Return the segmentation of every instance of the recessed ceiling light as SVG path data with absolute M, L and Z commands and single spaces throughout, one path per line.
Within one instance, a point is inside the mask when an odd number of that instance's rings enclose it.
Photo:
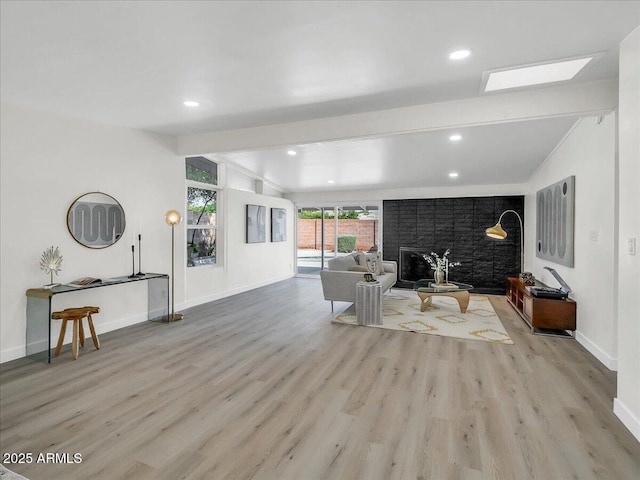
M 556 82 L 570 80 L 595 57 L 590 55 L 589 57 L 536 65 L 512 68 L 507 70 L 489 72 L 484 92 L 486 92 Z
M 330 184 L 334 184 L 336 182 L 333 180 L 328 180 L 329 185 Z
M 466 49 L 462 49 L 452 52 L 449 56 L 449 58 L 453 60 L 460 60 L 468 57 L 471 53 L 471 51 Z
M 458 141 L 462 139 L 462 136 L 459 134 L 454 134 L 449 137 L 450 142 L 451 141 L 455 141 L 454 142 Z
M 288 152 L 287 150 L 287 154 L 291 156 L 293 156 L 297 155 L 297 152 L 293 150 L 289 150 Z
M 184 101 L 183 104 L 184 105 L 188 107 L 197 107 L 200 105 L 199 102 L 188 100 L 186 101 Z
M 454 178 L 458 177 L 459 174 L 456 172 L 450 172 L 449 175 L 450 178 Z

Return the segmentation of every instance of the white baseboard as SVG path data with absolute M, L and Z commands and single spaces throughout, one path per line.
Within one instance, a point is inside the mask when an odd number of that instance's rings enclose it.
M 640 442 L 640 421 L 618 398 L 614 398 L 614 408 L 613 410 L 615 414 L 621 421 L 625 426 L 635 437 Z
M 142 313 L 112 321 L 106 323 L 101 321 L 95 323 L 96 332 L 98 335 L 143 322 L 147 320 L 147 313 Z M 0 351 L 0 363 L 3 363 L 21 358 L 26 357 L 26 346 L 20 346 Z M 46 351 L 47 345 L 45 340 L 37 342 L 35 349 L 41 351 Z M 70 344 L 72 340 L 72 331 L 68 330 L 65 338 L 64 345 Z M 57 338 L 54 338 L 51 344 L 53 348 L 57 342 Z M 89 332 L 88 329 L 84 331 Z
M 293 278 L 295 274 L 287 274 L 282 276 L 251 284 L 244 285 L 240 287 L 223 291 L 208 295 L 184 302 L 179 305 L 176 305 L 176 310 L 181 310 L 217 300 L 241 293 L 265 286 L 288 279 Z
M 0 363 L 3 363 L 21 358 L 26 355 L 25 346 L 15 347 L 0 351 Z
M 144 322 L 148 320 L 146 311 L 138 314 L 104 323 L 103 322 L 95 323 L 96 333 L 99 334 L 105 333 L 122 328 Z
M 605 352 L 597 345 L 587 337 L 583 334 L 577 331 L 576 334 L 576 340 L 597 359 L 604 365 L 609 369 L 613 371 L 617 371 L 617 359 L 612 357 Z
M 94 322 L 97 336 L 103 334 L 116 330 L 143 322 L 147 320 L 147 313 L 140 313 L 138 314 L 106 322 L 101 321 L 99 322 Z M 67 331 L 65 337 L 64 346 L 72 343 L 72 332 Z M 55 346 L 55 342 L 57 342 L 57 338 L 52 339 L 52 346 Z M 85 329 L 85 335 L 88 335 L 88 329 Z M 46 345 L 44 349 L 46 350 Z

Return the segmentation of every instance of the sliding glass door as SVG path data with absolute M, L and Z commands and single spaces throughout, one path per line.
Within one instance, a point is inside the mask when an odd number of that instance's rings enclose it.
M 362 251 L 366 252 L 378 250 L 380 242 L 379 236 L 380 232 L 379 225 L 379 207 L 370 205 L 347 205 L 338 207 L 336 211 L 337 217 L 337 233 L 336 242 L 338 255 L 346 255 L 356 251 Z
M 320 270 L 327 268 L 327 261 L 336 256 L 347 255 L 355 251 L 374 251 L 379 248 L 380 242 L 379 205 L 350 205 L 338 206 L 334 206 L 298 208 L 296 228 L 297 248 L 297 275 L 319 275 Z
M 296 229 L 297 247 L 297 273 L 300 275 L 318 275 L 321 269 L 326 268 L 327 260 L 334 256 L 333 243 L 333 239 L 327 236 L 328 232 L 333 232 L 335 228 L 331 228 L 334 221 L 334 207 L 309 207 L 305 208 L 298 208 Z

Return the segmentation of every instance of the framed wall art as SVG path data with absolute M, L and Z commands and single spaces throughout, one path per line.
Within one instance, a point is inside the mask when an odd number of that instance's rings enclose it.
M 266 207 L 264 206 L 246 204 L 246 243 L 262 243 L 266 241 L 266 231 L 265 227 L 266 221 Z
M 575 176 L 571 176 L 538 191 L 536 195 L 536 256 L 568 267 L 574 267 L 574 216 Z
M 280 208 L 271 208 L 271 242 L 282 242 L 287 240 L 286 223 L 286 209 Z

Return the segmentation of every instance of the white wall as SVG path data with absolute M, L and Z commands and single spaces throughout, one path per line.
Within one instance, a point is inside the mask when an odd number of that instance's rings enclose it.
M 614 403 L 614 411 L 640 441 L 640 269 L 640 251 L 634 256 L 628 254 L 628 240 L 635 237 L 638 249 L 640 246 L 640 138 L 640 59 L 640 27 L 634 30 L 620 45 L 619 103 L 619 231 L 618 296 L 616 300 L 618 307 L 618 353 L 619 361 L 617 398 Z
M 166 210 L 184 205 L 184 167 L 175 153 L 175 143 L 170 138 L 153 136 L 143 132 L 74 119 L 3 104 L 1 108 L 1 167 L 2 171 L 1 212 L 1 263 L 0 352 L 2 361 L 24 356 L 26 317 L 26 289 L 49 283 L 49 277 L 38 267 L 42 251 L 50 245 L 59 246 L 63 257 L 62 271 L 55 281 L 68 282 L 82 276 L 109 277 L 131 274 L 131 234 L 137 234 L 141 223 L 143 239 L 143 269 L 150 272 L 168 272 L 170 231 L 163 218 Z M 66 227 L 66 213 L 74 199 L 84 193 L 97 190 L 113 195 L 124 208 L 127 223 L 122 240 L 112 247 L 96 250 L 85 248 L 73 240 Z M 97 333 L 144 320 L 146 311 L 146 284 L 142 282 L 134 285 L 106 287 L 91 291 L 54 296 L 53 309 L 94 303 L 102 308 L 96 318 Z M 54 322 L 54 338 L 58 337 L 59 322 Z
M 187 289 L 185 306 L 192 306 L 251 289 L 293 276 L 294 272 L 293 266 L 295 247 L 294 239 L 295 211 L 292 203 L 288 200 L 232 189 L 226 189 L 223 208 L 227 227 L 224 237 L 224 267 L 214 266 L 187 268 L 186 285 Z M 245 242 L 245 210 L 247 204 L 262 205 L 267 207 L 266 242 L 250 244 Z M 270 242 L 271 222 L 271 208 L 283 208 L 287 210 L 287 242 Z
M 525 257 L 526 269 L 533 272 L 537 279 L 551 286 L 558 287 L 558 283 L 550 273 L 542 268 L 548 266 L 554 268 L 573 290 L 571 297 L 577 301 L 577 340 L 610 369 L 616 369 L 617 353 L 617 341 L 615 273 L 615 182 L 616 142 L 615 113 L 610 113 L 598 125 L 595 117 L 587 117 L 580 120 L 528 181 L 528 192 L 525 197 Z M 571 175 L 575 175 L 576 188 L 575 199 L 574 269 L 536 257 L 535 239 L 536 217 L 536 191 Z M 597 240 L 590 239 L 595 232 Z
M 170 273 L 171 230 L 164 221 L 164 213 L 170 209 L 185 210 L 184 157 L 175 154 L 175 139 L 14 106 L 1 104 L 0 164 L 1 176 L 0 287 L 0 363 L 25 356 L 26 306 L 26 289 L 49 283 L 49 277 L 39 269 L 39 259 L 44 249 L 51 245 L 59 246 L 63 257 L 62 272 L 54 280 L 65 283 L 82 276 L 109 277 L 131 274 L 131 234 L 137 234 L 141 224 L 143 239 L 143 271 Z M 273 282 L 293 272 L 293 209 L 289 201 L 230 191 L 223 207 L 229 219 L 229 228 L 225 236 L 226 267 L 185 269 L 185 224 L 176 227 L 176 309 L 261 284 Z M 113 195 L 122 205 L 126 213 L 127 226 L 122 240 L 110 248 L 96 250 L 87 249 L 74 241 L 66 228 L 66 212 L 73 200 L 83 193 L 97 190 Z M 145 320 L 147 310 L 146 283 L 140 282 L 54 296 L 53 309 L 94 303 L 102 308 L 96 318 L 96 329 L 101 333 Z M 252 246 L 244 244 L 244 202 L 287 208 L 290 220 L 288 242 Z M 54 322 L 53 339 L 57 338 L 60 322 Z

